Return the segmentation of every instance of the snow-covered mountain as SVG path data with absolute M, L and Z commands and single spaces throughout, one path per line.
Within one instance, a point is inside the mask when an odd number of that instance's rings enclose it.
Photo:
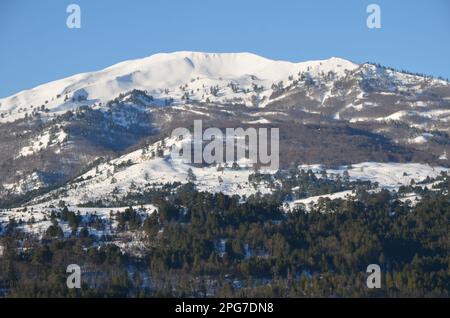
M 39 114 L 45 117 L 61 114 L 82 106 L 90 106 L 94 108 L 103 109 L 106 103 L 133 90 L 143 91 L 152 105 L 182 105 L 194 102 L 213 103 L 264 107 L 301 89 L 307 98 L 315 102 L 311 109 L 306 101 L 303 106 L 304 111 L 329 114 L 336 119 L 347 119 L 352 121 L 393 120 L 404 118 L 441 119 L 449 122 L 450 112 L 448 108 L 435 109 L 439 104 L 450 105 L 449 85 L 447 81 L 415 74 L 410 74 L 367 63 L 359 65 L 344 59 L 332 57 L 326 60 L 295 63 L 284 61 L 274 61 L 249 53 L 220 53 L 176 52 L 152 55 L 146 58 L 126 61 L 96 72 L 78 74 L 70 77 L 45 84 L 0 100 L 0 122 L 12 122 L 18 119 Z M 394 103 L 390 109 L 378 113 L 379 117 L 374 117 L 373 110 L 384 109 L 378 105 L 388 103 Z M 326 106 L 325 110 L 318 110 L 316 106 Z M 379 94 L 369 98 L 370 92 Z M 422 107 L 433 107 L 432 112 Z M 393 100 L 392 95 L 403 98 Z M 402 105 L 408 106 L 408 110 L 403 110 Z M 344 102 L 341 106 L 337 101 Z
M 127 188 L 134 179 L 147 183 L 145 174 L 157 182 L 184 181 L 189 167 L 162 158 L 151 160 L 139 159 L 142 152 L 169 136 L 174 127 L 191 127 L 195 119 L 202 119 L 205 127 L 275 126 L 280 129 L 281 164 L 283 169 L 302 164 L 322 164 L 335 166 L 365 162 L 408 162 L 447 167 L 450 163 L 447 154 L 450 147 L 450 84 L 444 80 L 418 74 L 413 74 L 370 63 L 358 64 L 340 58 L 296 63 L 270 60 L 250 53 L 220 53 L 176 52 L 154 55 L 146 58 L 122 62 L 100 71 L 80 74 L 39 86 L 0 100 L 0 198 L 28 200 L 56 187 L 73 183 L 89 195 L 97 185 L 106 192 L 117 187 Z M 198 185 L 201 189 L 237 192 L 247 195 L 257 190 L 246 181 L 251 171 L 219 173 L 212 167 L 191 167 L 199 177 Z M 135 164 L 122 175 L 90 175 L 91 181 L 80 186 L 77 177 L 97 171 L 127 157 Z M 113 186 L 110 179 L 114 177 L 118 182 Z M 77 200 L 82 198 L 71 194 Z
M 171 100 L 175 103 L 181 103 L 187 97 L 192 100 L 224 101 L 228 99 L 242 98 L 244 102 L 251 104 L 251 98 L 243 92 L 247 90 L 253 91 L 255 86 L 262 87 L 261 92 L 263 97 L 267 95 L 272 85 L 283 81 L 288 82 L 290 76 L 294 77 L 301 73 L 307 73 L 314 77 L 324 73 L 334 72 L 339 77 L 343 76 L 349 71 L 356 69 L 358 65 L 346 60 L 338 58 L 331 58 L 327 60 L 296 63 L 270 60 L 250 53 L 218 53 L 176 52 L 165 54 L 157 54 L 146 58 L 122 62 L 100 71 L 80 74 L 45 84 L 0 100 L 0 113 L 4 113 L 5 120 L 13 120 L 24 116 L 28 112 L 43 106 L 51 112 L 63 112 L 81 105 L 92 105 L 106 102 L 122 94 L 134 89 L 146 91 L 157 101 L 161 103 Z M 212 92 L 216 86 L 221 92 Z M 236 86 L 231 87 L 231 83 Z

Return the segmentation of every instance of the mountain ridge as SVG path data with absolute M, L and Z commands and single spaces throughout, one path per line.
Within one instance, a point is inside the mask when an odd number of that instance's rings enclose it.
M 24 90 L 10 96 L 0 99 L 0 112 L 7 112 L 22 108 L 59 105 L 65 102 L 60 99 L 64 95 L 77 98 L 81 92 L 88 93 L 85 97 L 96 102 L 105 101 L 112 99 L 132 88 L 148 89 L 155 94 L 164 89 L 174 90 L 177 86 L 187 83 L 194 77 L 201 77 L 207 80 L 216 81 L 223 77 L 230 81 L 242 79 L 247 82 L 254 76 L 254 81 L 261 85 L 269 85 L 274 82 L 286 79 L 290 75 L 311 67 L 312 73 L 316 73 L 320 70 L 338 70 L 340 64 L 345 69 L 353 69 L 358 66 L 350 61 L 333 57 L 327 60 L 309 61 L 297 63 L 271 60 L 252 53 L 210 53 L 183 51 L 169 53 L 158 53 L 145 58 L 123 61 L 98 71 L 81 73 L 40 85 L 28 90 Z
M 148 57 L 119 63 L 97 72 L 83 73 L 38 87 L 1 101 L 0 110 L 0 198 L 26 195 L 32 190 L 61 185 L 82 174 L 100 158 L 107 160 L 119 157 L 137 149 L 141 152 L 147 146 L 165 138 L 177 127 L 190 127 L 195 119 L 202 119 L 205 127 L 227 127 L 268 126 L 280 128 L 280 164 L 283 169 L 299 164 L 321 164 L 333 166 L 366 162 L 411 162 L 446 166 L 450 164 L 445 151 L 450 147 L 450 85 L 445 81 L 367 63 L 359 65 L 340 58 L 296 63 L 270 60 L 251 53 L 209 53 L 182 51 L 173 53 L 161 53 Z

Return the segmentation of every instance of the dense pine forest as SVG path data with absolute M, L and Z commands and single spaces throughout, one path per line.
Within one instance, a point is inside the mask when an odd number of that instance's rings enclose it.
M 198 192 L 193 184 L 177 185 L 123 199 L 123 204 L 152 202 L 159 210 L 144 217 L 131 207 L 123 213 L 111 213 L 111 218 L 118 222 L 116 236 L 132 231 L 142 246 L 138 253 L 123 249 L 112 237 L 91 235 L 87 228 L 103 229 L 106 225 L 103 220 L 93 217 L 88 222 L 62 204 L 52 214 L 52 223 L 41 240 L 18 229 L 18 220 L 12 220 L 1 228 L 0 244 L 2 251 L 0 258 L 0 295 L 6 297 L 305 297 L 450 297 L 450 241 L 449 232 L 450 210 L 450 177 L 444 173 L 436 179 L 431 189 L 414 183 L 394 193 L 386 190 L 372 192 L 373 184 L 338 179 L 316 178 L 313 173 L 303 172 L 296 178 L 280 176 L 281 186 L 271 195 L 256 195 L 246 198 Z M 287 213 L 282 207 L 288 195 L 299 197 L 352 188 L 356 195 L 351 199 L 323 199 L 308 210 L 303 205 Z M 66 285 L 66 266 L 76 263 L 82 268 L 82 285 L 80 289 L 68 289 Z M 382 280 L 381 289 L 369 289 L 366 285 L 368 264 L 380 264 Z M 402 194 L 412 191 L 419 193 L 422 199 L 415 203 L 401 199 Z M 69 237 L 64 237 L 59 222 L 68 222 L 73 231 Z M 264 178 L 262 174 L 252 178 Z

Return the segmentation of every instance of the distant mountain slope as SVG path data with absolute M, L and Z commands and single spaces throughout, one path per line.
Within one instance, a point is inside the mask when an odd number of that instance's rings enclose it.
M 450 84 L 445 80 L 395 70 L 375 64 L 356 64 L 340 58 L 297 63 L 274 61 L 249 53 L 221 53 L 175 52 L 120 63 L 97 72 L 80 74 L 33 88 L 0 100 L 0 198 L 3 202 L 29 199 L 50 189 L 63 185 L 96 166 L 102 161 L 112 160 L 167 138 L 175 127 L 191 127 L 195 119 L 202 119 L 205 127 L 276 127 L 280 129 L 281 168 L 285 169 L 300 164 L 323 164 L 331 166 L 364 162 L 407 162 L 424 163 L 436 166 L 449 166 L 450 132 Z
M 334 72 L 339 76 L 344 76 L 345 72 L 356 69 L 358 65 L 343 59 L 333 58 L 328 60 L 297 63 L 281 61 L 274 61 L 249 53 L 217 53 L 177 52 L 166 54 L 157 54 L 146 58 L 122 62 L 100 71 L 80 74 L 39 86 L 0 100 L 0 113 L 4 113 L 5 119 L 11 120 L 23 117 L 25 113 L 41 107 L 47 108 L 51 112 L 60 112 L 75 108 L 81 104 L 91 105 L 108 101 L 133 89 L 145 90 L 156 99 L 162 103 L 166 100 L 172 100 L 178 103 L 188 94 L 190 99 L 197 100 L 206 100 L 208 94 L 210 100 L 224 100 L 232 96 L 241 97 L 245 94 L 241 90 L 253 90 L 253 84 L 263 88 L 263 92 L 269 90 L 272 84 L 282 81 L 288 81 L 289 76 L 295 76 L 300 72 L 307 72 L 313 76 L 317 76 L 322 73 Z M 229 88 L 229 92 L 223 91 L 219 94 L 211 91 L 217 86 L 222 87 L 234 82 L 237 87 Z

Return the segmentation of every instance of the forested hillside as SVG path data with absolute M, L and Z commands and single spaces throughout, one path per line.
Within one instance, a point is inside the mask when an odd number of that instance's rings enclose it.
M 155 202 L 155 193 L 139 198 L 143 202 L 152 197 L 159 210 L 144 217 L 131 207 L 122 213 L 110 213 L 119 226 L 114 235 L 125 239 L 124 233 L 135 233 L 145 247 L 137 253 L 125 252 L 108 236 L 96 237 L 87 230 L 88 226 L 100 229 L 106 225 L 94 217 L 87 221 L 63 206 L 56 208 L 51 218 L 52 224 L 41 241 L 19 230 L 15 220 L 3 227 L 4 233 L 0 239 L 3 255 L 0 259 L 0 289 L 5 296 L 51 297 L 126 296 L 214 296 L 307 297 L 320 296 L 333 297 L 378 296 L 411 297 L 426 296 L 449 297 L 449 263 L 450 177 L 443 172 L 433 183 L 432 187 L 417 184 L 402 188 L 396 194 L 389 191 L 372 192 L 370 183 L 354 184 L 355 197 L 346 199 L 322 199 L 308 212 L 301 206 L 288 213 L 284 212 L 280 195 L 253 196 L 243 203 L 238 196 L 198 192 L 192 183 L 176 187 L 177 191 L 161 190 Z M 66 266 L 72 263 L 79 264 L 83 270 L 81 290 L 66 289 Z M 366 287 L 366 266 L 373 263 L 380 264 L 382 271 L 382 288 L 371 290 Z M 416 203 L 402 199 L 403 194 L 415 190 L 423 199 Z M 64 237 L 59 223 L 68 222 L 73 229 L 72 235 Z M 309 180 L 310 186 L 323 187 L 325 182 Z

